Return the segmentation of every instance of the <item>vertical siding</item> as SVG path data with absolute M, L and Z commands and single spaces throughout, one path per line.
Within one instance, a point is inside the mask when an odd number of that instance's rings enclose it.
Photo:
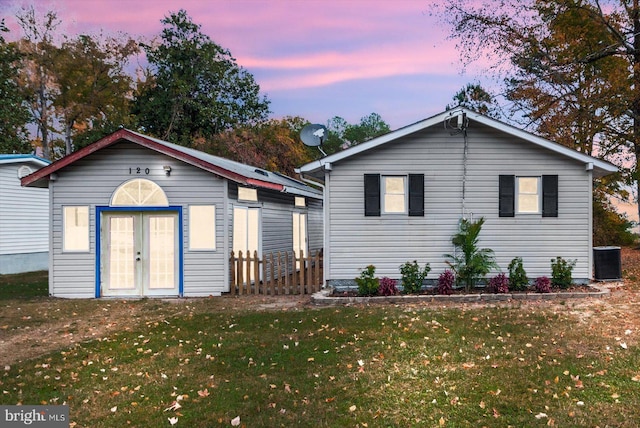
M 47 189 L 21 187 L 18 175 L 18 170 L 24 163 L 0 164 L 0 255 L 48 252 L 49 212 L 49 190 Z
M 418 260 L 420 264 L 430 262 L 432 270 L 428 278 L 436 278 L 446 267 L 444 254 L 453 252 L 451 239 L 462 216 L 462 193 L 464 144 L 462 134 L 452 135 L 441 127 L 433 127 L 334 164 L 327 185 L 328 208 L 331 221 L 328 232 L 330 266 L 326 271 L 328 280 L 354 279 L 361 269 L 370 264 L 375 264 L 379 276 L 399 277 L 399 266 L 406 261 Z M 521 256 L 529 277 L 550 275 L 550 259 L 557 256 L 577 260 L 574 278 L 589 278 L 590 206 L 590 176 L 584 165 L 472 121 L 468 131 L 468 141 L 465 216 L 474 219 L 485 217 L 485 224 L 480 236 L 480 245 L 494 250 L 499 267 L 505 272 L 512 257 Z M 363 179 L 364 173 L 397 174 L 425 174 L 425 217 L 411 217 L 404 215 L 365 217 Z M 559 218 L 546 218 L 536 215 L 498 218 L 498 178 L 500 174 L 540 176 L 546 174 L 559 174 Z
M 52 185 L 52 286 L 53 294 L 62 297 L 94 297 L 95 291 L 96 223 L 95 206 L 108 206 L 113 191 L 124 182 L 134 178 L 144 178 L 154 181 L 165 191 L 170 205 L 183 207 L 184 287 L 184 296 L 196 296 L 218 294 L 228 289 L 225 279 L 224 228 L 224 205 L 223 180 L 209 173 L 166 156 L 131 143 L 119 143 L 92 154 L 59 171 L 57 180 Z M 188 244 L 188 208 L 189 204 L 216 204 L 216 252 L 190 252 Z M 66 253 L 62 251 L 62 209 L 63 205 L 88 205 L 90 209 L 90 251 L 86 253 Z M 163 165 L 170 165 L 172 169 L 170 177 L 165 176 Z M 134 171 L 139 166 L 143 173 L 139 175 L 129 173 L 129 167 Z M 149 167 L 149 175 L 143 172 Z

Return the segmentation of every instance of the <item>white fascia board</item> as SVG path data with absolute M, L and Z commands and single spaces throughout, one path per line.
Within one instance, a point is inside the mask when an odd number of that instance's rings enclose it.
M 466 111 L 468 118 L 499 130 L 503 132 L 525 140 L 557 153 L 584 163 L 585 165 L 592 164 L 594 168 L 600 172 L 597 176 L 604 175 L 619 171 L 616 166 L 608 162 L 577 151 L 562 145 L 509 125 L 481 115 L 474 112 Z
M 501 131 L 505 133 L 527 141 L 557 153 L 587 164 L 592 163 L 595 169 L 594 176 L 599 177 L 618 171 L 617 167 L 610 163 L 574 150 L 515 127 L 464 108 L 460 107 L 439 114 L 394 131 L 369 141 L 355 146 L 302 166 L 299 170 L 303 173 L 308 173 L 322 169 L 325 165 L 333 163 L 358 154 L 394 140 L 441 123 L 448 117 L 454 116 L 460 112 L 466 114 L 467 118 Z
M 446 112 L 439 115 L 413 124 L 399 129 L 368 141 L 310 163 L 299 168 L 302 173 L 308 173 L 317 170 L 322 169 L 324 166 L 358 154 L 397 139 L 421 130 L 429 127 L 440 121 L 440 115 L 444 118 L 445 114 L 450 112 Z

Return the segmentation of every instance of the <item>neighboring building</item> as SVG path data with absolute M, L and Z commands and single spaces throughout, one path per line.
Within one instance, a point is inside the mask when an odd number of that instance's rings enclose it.
M 10 274 L 44 270 L 48 269 L 48 259 L 49 237 L 48 233 L 49 217 L 49 193 L 47 189 L 27 188 L 20 187 L 20 179 L 49 164 L 51 162 L 32 155 L 22 154 L 0 154 L 0 274 Z
M 122 129 L 22 179 L 23 186 L 49 188 L 51 195 L 51 247 L 49 289 L 51 295 L 70 298 L 144 296 L 214 296 L 229 291 L 230 273 L 229 260 L 231 251 L 291 251 L 297 247 L 311 252 L 322 247 L 322 192 L 291 178 L 173 144 L 128 130 Z
M 474 219 L 486 218 L 480 237 L 480 247 L 494 250 L 497 262 L 504 273 L 513 257 L 522 257 L 529 278 L 551 274 L 551 259 L 560 256 L 569 260 L 578 260 L 572 274 L 576 280 L 587 281 L 592 277 L 592 179 L 618 171 L 613 165 L 463 108 L 458 108 L 435 116 L 303 166 L 299 170 L 303 177 L 315 179 L 324 185 L 325 231 L 324 258 L 325 281 L 330 285 L 353 282 L 364 266 L 375 265 L 377 277 L 400 278 L 399 265 L 416 259 L 420 264 L 430 263 L 432 270 L 428 278 L 435 279 L 447 268 L 444 255 L 453 253 L 452 236 L 457 232 L 460 218 Z

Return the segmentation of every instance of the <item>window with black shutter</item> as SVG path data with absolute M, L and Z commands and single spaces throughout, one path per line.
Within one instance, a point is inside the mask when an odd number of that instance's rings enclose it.
M 365 216 L 379 216 L 383 213 L 393 215 L 403 214 L 411 216 L 424 216 L 424 174 L 410 174 L 407 176 L 383 176 L 379 174 L 364 174 L 365 204 Z M 406 182 L 408 177 L 408 185 L 401 184 Z
M 499 175 L 499 217 L 513 217 L 516 215 L 542 215 L 542 217 L 558 217 L 558 175 L 529 176 Z

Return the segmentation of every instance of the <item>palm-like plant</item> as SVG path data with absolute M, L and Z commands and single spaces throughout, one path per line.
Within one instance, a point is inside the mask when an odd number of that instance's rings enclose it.
M 445 261 L 455 273 L 458 282 L 463 283 L 467 291 L 470 291 L 475 285 L 479 279 L 483 278 L 490 272 L 492 268 L 497 268 L 493 250 L 485 248 L 482 249 L 478 248 L 479 236 L 481 230 L 484 223 L 484 218 L 481 218 L 474 222 L 464 219 L 460 221 L 458 232 L 453 236 L 452 241 L 455 248 L 454 254 L 445 254 L 444 256 L 450 260 Z

